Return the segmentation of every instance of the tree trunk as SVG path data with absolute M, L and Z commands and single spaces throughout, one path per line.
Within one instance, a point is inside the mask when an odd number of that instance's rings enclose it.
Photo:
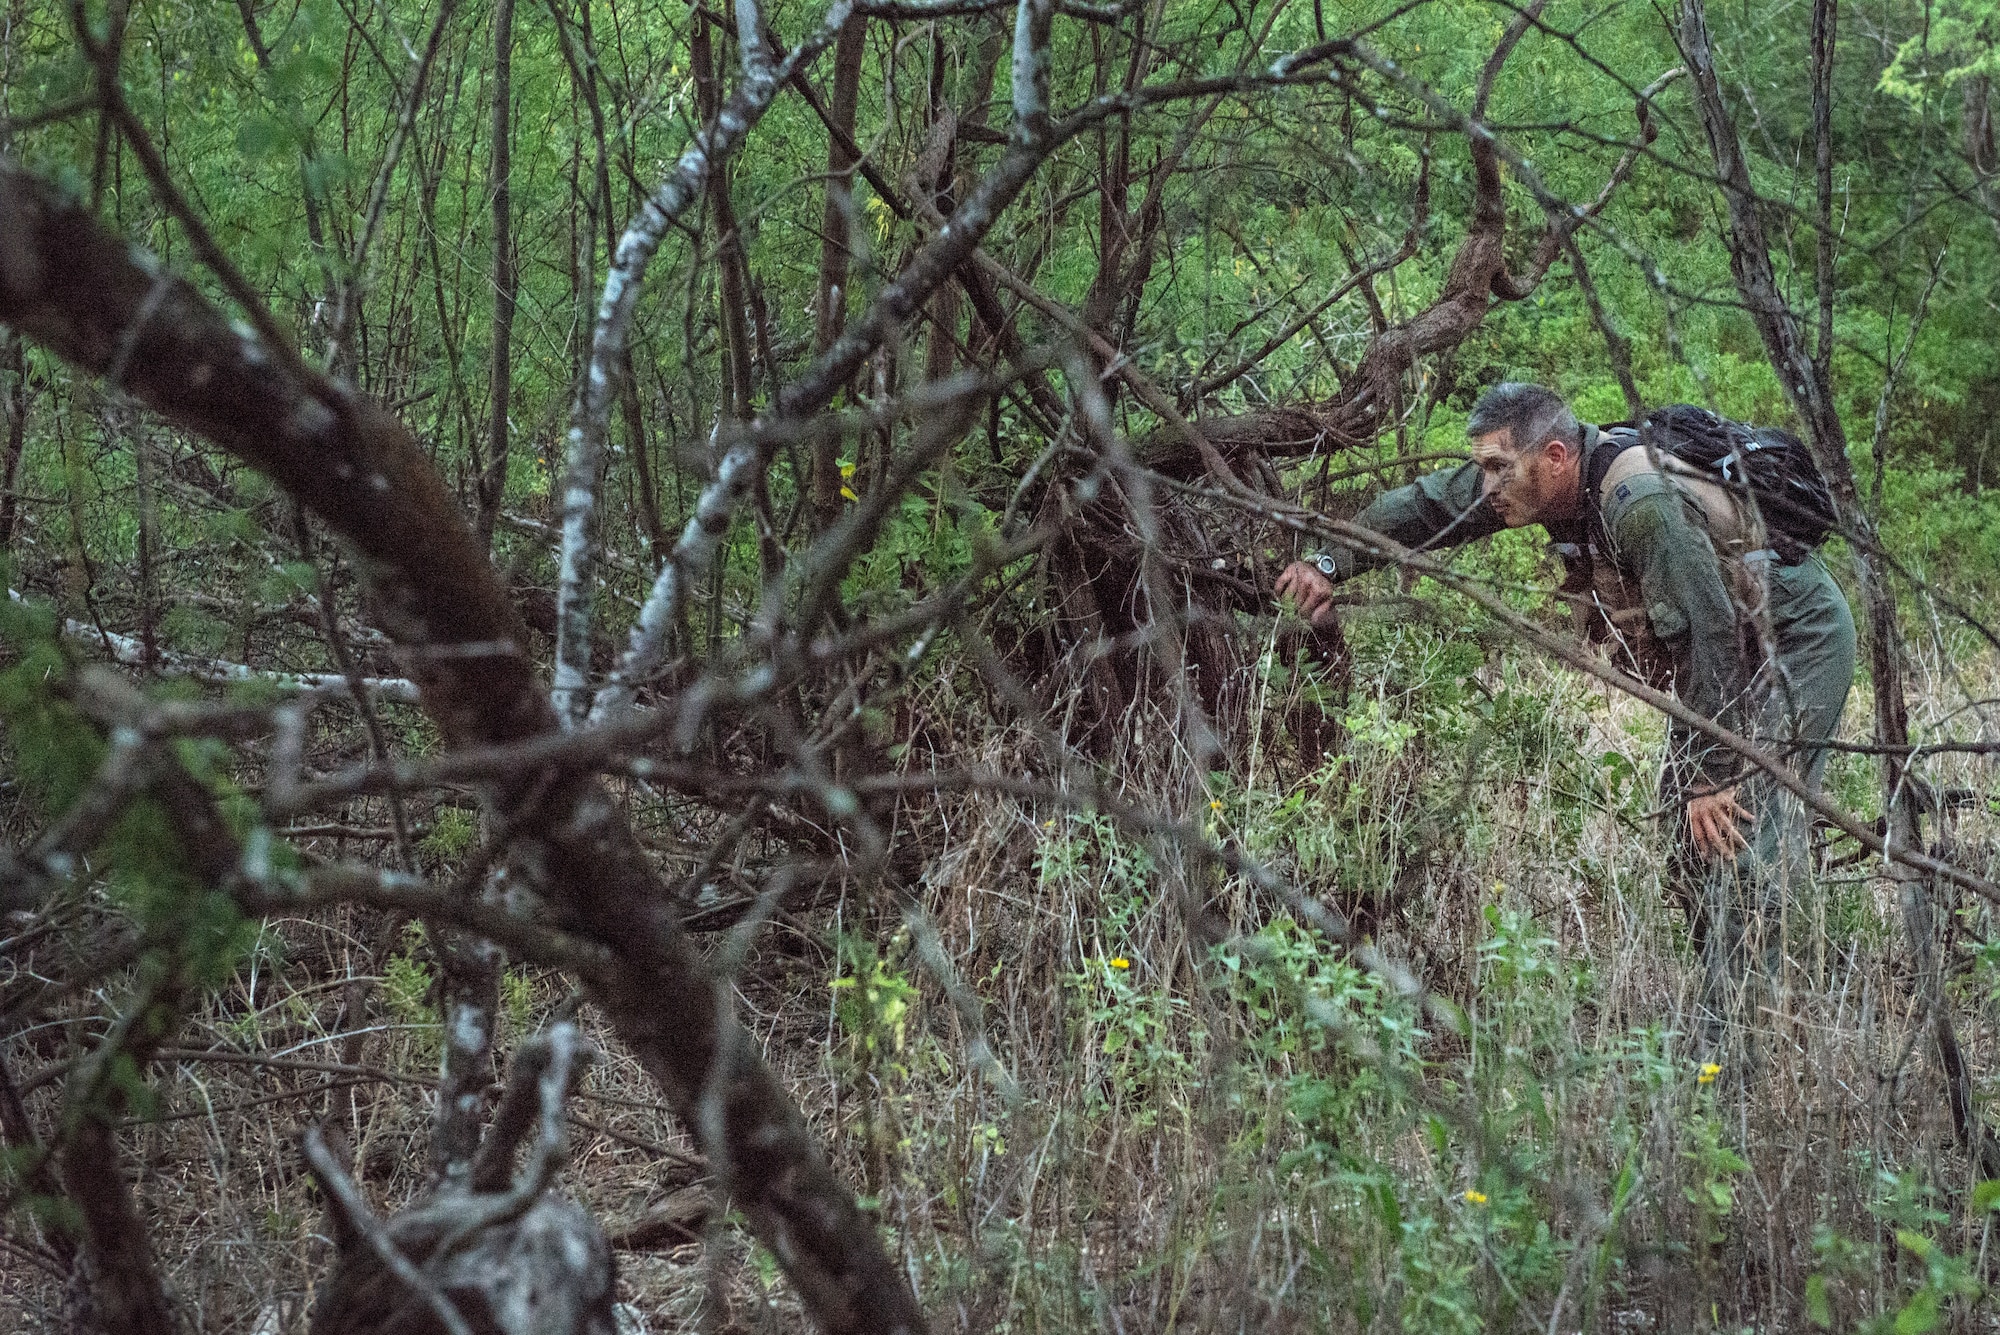
M 828 174 L 821 227 L 821 252 L 815 307 L 814 351 L 822 353 L 832 346 L 844 329 L 850 259 L 849 221 L 852 210 L 852 173 L 858 158 L 852 151 L 857 112 L 859 83 L 865 49 L 866 17 L 857 16 L 850 19 L 837 37 L 829 119 Z M 814 441 L 811 486 L 812 509 L 819 527 L 830 525 L 840 512 L 839 440 L 829 435 Z
M 484 472 L 478 485 L 476 531 L 481 542 L 489 548 L 505 497 L 511 442 L 510 422 L 512 330 L 518 288 L 511 229 L 511 71 L 514 0 L 496 0 L 493 16 L 493 94 L 490 180 L 492 221 L 491 279 L 493 288 L 492 343 L 490 369 L 489 429 Z
M 19 468 L 24 450 L 28 403 L 27 372 L 23 342 L 11 329 L 0 334 L 0 347 L 4 347 L 4 357 L 0 357 L 0 365 L 7 373 L 4 455 L 0 455 L 0 547 L 11 546 L 19 514 L 19 500 L 16 489 Z
M 726 159 L 716 163 L 708 178 L 709 199 L 717 236 L 718 283 L 725 391 L 725 418 L 745 422 L 751 417 L 753 387 L 747 309 L 746 265 L 739 225 L 733 207 L 730 162 Z M 700 118 L 705 123 L 713 120 L 722 103 L 720 80 L 705 19 L 698 14 L 691 27 L 690 53 Z
M 1996 144 L 1996 132 L 1991 75 L 1981 74 L 1966 77 L 1962 84 L 1962 123 L 1964 153 L 1975 175 L 1978 196 L 1996 230 L 2000 233 L 2000 144 Z

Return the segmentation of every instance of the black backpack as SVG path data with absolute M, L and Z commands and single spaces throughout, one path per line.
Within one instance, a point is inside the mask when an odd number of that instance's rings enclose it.
M 1784 564 L 1796 564 L 1821 544 L 1838 522 L 1838 511 L 1829 487 L 1809 448 L 1799 437 L 1781 428 L 1753 427 L 1725 419 L 1697 405 L 1679 404 L 1653 410 L 1638 427 L 1628 421 L 1603 428 L 1611 449 L 1598 451 L 1602 459 L 1593 459 L 1593 481 L 1602 477 L 1614 455 L 1647 442 L 1662 453 L 1698 468 L 1751 504 L 1761 517 L 1768 541 Z

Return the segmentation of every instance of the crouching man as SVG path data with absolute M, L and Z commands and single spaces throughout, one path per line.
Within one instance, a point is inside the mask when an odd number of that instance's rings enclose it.
M 1713 475 L 1639 443 L 1637 432 L 1582 425 L 1558 394 L 1538 385 L 1506 382 L 1481 396 L 1468 423 L 1472 461 L 1381 495 L 1356 522 L 1416 550 L 1454 545 L 1535 523 L 1547 529 L 1568 570 L 1563 587 L 1588 638 L 1608 642 L 1629 670 L 1678 696 L 1690 709 L 1758 742 L 1816 787 L 1837 725 L 1854 676 L 1856 637 L 1850 607 L 1810 548 L 1785 537 Z M 1676 813 L 1670 889 L 1682 904 L 1707 973 L 1707 1044 L 1717 1043 L 1725 1015 L 1754 1021 L 1759 979 L 1775 983 L 1784 952 L 1784 910 L 1806 869 L 1810 824 L 1802 803 L 1730 749 L 1672 723 L 1660 797 Z M 1344 548 L 1288 566 L 1276 587 L 1316 624 L 1333 615 L 1334 585 L 1383 561 Z

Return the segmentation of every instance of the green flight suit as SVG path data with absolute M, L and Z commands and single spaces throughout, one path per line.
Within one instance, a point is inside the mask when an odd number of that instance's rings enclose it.
M 1817 745 L 1835 732 L 1856 670 L 1856 629 L 1845 597 L 1816 555 L 1787 567 L 1770 552 L 1751 553 L 1745 567 L 1763 578 L 1764 616 L 1747 613 L 1733 599 L 1702 510 L 1665 476 L 1648 471 L 1621 484 L 1603 503 L 1599 561 L 1608 558 L 1637 594 L 1653 635 L 1670 661 L 1672 688 L 1687 706 L 1781 755 L 1809 784 L 1818 785 L 1828 753 Z M 1710 1020 L 1754 1011 L 1753 974 L 1775 982 L 1784 952 L 1784 916 L 1808 867 L 1810 820 L 1802 803 L 1760 771 L 1746 774 L 1736 753 L 1679 724 L 1670 724 L 1661 800 L 1677 813 L 1670 884 L 1688 914 L 1691 935 L 1705 962 Z M 1482 477 L 1470 462 L 1382 494 L 1359 515 L 1356 522 L 1418 550 L 1451 546 L 1490 535 L 1505 526 L 1481 499 Z M 1689 790 L 1740 784 L 1739 799 L 1756 817 L 1747 849 L 1731 863 L 1702 857 L 1690 846 L 1684 812 Z M 1547 526 L 1567 562 L 1591 540 L 1585 523 Z M 1385 563 L 1367 553 L 1335 549 L 1336 579 Z M 1586 426 L 1584 476 L 1602 438 Z

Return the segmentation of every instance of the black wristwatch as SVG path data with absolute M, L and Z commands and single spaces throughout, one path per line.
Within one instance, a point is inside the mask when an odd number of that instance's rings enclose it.
M 1323 576 L 1332 579 L 1338 577 L 1338 567 L 1333 556 L 1323 552 L 1314 554 L 1308 554 L 1302 558 L 1307 563 L 1315 567 Z

